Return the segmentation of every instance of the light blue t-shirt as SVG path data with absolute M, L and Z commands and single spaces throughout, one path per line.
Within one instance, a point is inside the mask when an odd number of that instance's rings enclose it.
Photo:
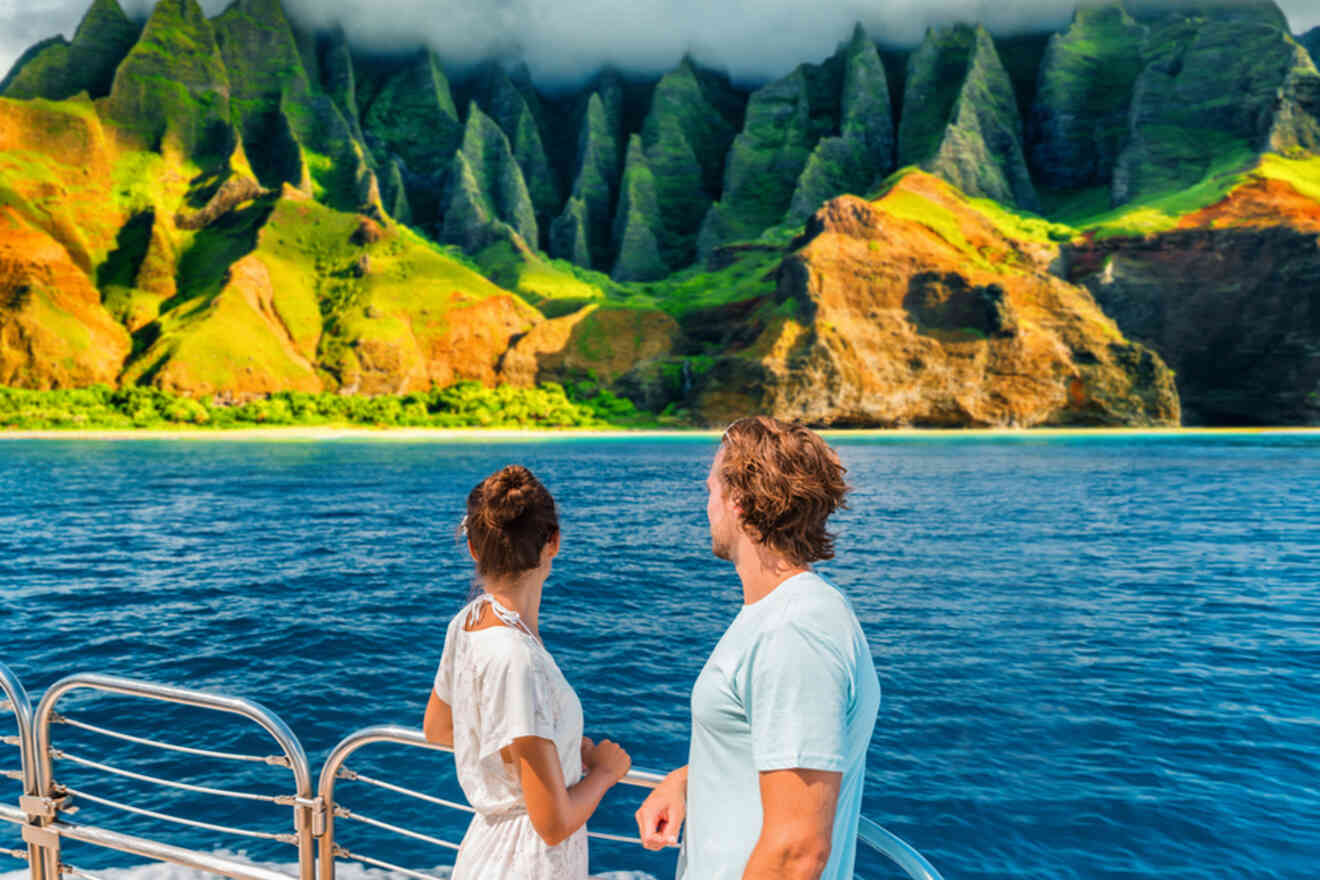
M 678 872 L 680 880 L 739 880 L 762 829 L 759 772 L 789 769 L 842 772 L 830 858 L 821 880 L 852 880 L 856 838 L 865 774 L 865 759 L 880 703 L 880 688 L 868 644 L 848 600 L 837 589 L 812 572 L 791 577 L 760 601 L 743 607 L 716 646 L 696 682 L 691 698 L 692 726 L 687 793 L 687 825 Z

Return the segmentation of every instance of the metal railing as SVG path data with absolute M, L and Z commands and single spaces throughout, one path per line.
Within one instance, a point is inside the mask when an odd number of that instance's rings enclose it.
M 0 712 L 12 714 L 16 725 L 16 736 L 3 738 L 5 744 L 18 747 L 20 765 L 17 771 L 5 770 L 4 775 L 14 778 L 21 783 L 24 798 L 37 793 L 31 702 L 24 687 L 7 665 L 0 663 Z M 35 844 L 28 843 L 27 850 L 5 848 L 0 852 L 11 857 L 28 863 L 33 874 L 33 880 L 43 880 L 40 871 L 39 852 Z M 27 816 L 20 810 L 7 810 L 0 814 L 0 819 L 20 825 L 27 825 Z
M 941 875 L 918 851 L 901 839 L 870 819 L 863 816 L 859 818 L 858 841 L 865 844 L 873 850 L 886 857 L 902 869 L 910 880 L 942 880 Z
M 452 753 L 452 748 L 429 742 L 420 730 L 394 726 L 374 726 L 350 734 L 333 749 L 321 771 L 318 793 L 323 806 L 323 826 L 317 829 L 320 839 L 319 847 L 318 880 L 334 880 L 337 859 L 348 859 L 370 866 L 393 871 L 420 880 L 441 880 L 435 876 L 350 851 L 336 844 L 334 824 L 336 818 L 354 821 L 401 836 L 457 851 L 459 844 L 382 821 L 345 808 L 335 800 L 336 780 L 351 780 L 438 806 L 467 813 L 475 812 L 469 805 L 393 784 L 352 770 L 346 764 L 347 759 L 361 748 L 372 744 L 387 743 Z M 663 778 L 660 774 L 634 769 L 622 780 L 623 784 L 653 789 Z M 617 842 L 641 844 L 640 838 L 589 831 L 589 837 Z
M 306 755 L 296 736 L 278 716 L 258 704 L 244 699 L 100 675 L 72 675 L 50 686 L 34 712 L 21 682 L 0 662 L 0 710 L 9 709 L 15 716 L 18 735 L 4 740 L 18 746 L 22 767 L 14 776 L 24 784 L 19 810 L 0 803 L 0 820 L 20 825 L 28 851 L 0 849 L 0 854 L 28 861 L 32 880 L 60 880 L 62 873 L 88 880 L 97 879 L 61 861 L 60 838 L 68 839 L 241 880 L 292 880 L 286 873 L 217 854 L 189 849 L 96 826 L 69 821 L 75 799 L 140 816 L 216 832 L 297 845 L 300 880 L 335 880 L 336 861 L 344 858 L 418 880 L 441 880 L 436 876 L 351 851 L 335 843 L 335 819 L 363 824 L 394 835 L 454 851 L 458 844 L 353 811 L 336 802 L 336 781 L 350 780 L 447 809 L 474 813 L 468 804 L 411 789 L 352 770 L 346 760 L 364 746 L 385 743 L 452 753 L 452 749 L 428 742 L 420 730 L 394 726 L 371 726 L 344 737 L 327 758 L 315 789 Z M 55 713 L 59 699 L 79 689 L 178 704 L 240 716 L 260 725 L 278 744 L 283 754 L 263 756 L 200 749 L 126 734 Z M 186 783 L 128 770 L 52 747 L 52 726 L 57 724 L 161 750 L 214 759 L 280 766 L 293 772 L 296 792 L 291 795 L 265 795 Z M 224 826 L 166 814 L 57 784 L 53 774 L 53 761 L 65 761 L 98 772 L 191 793 L 292 806 L 294 833 L 274 833 Z M 912 880 L 942 880 L 938 872 L 910 845 L 864 816 L 859 822 L 858 841 L 890 860 Z M 635 768 L 621 781 L 628 785 L 653 789 L 664 776 Z M 641 844 L 635 837 L 589 831 L 591 838 Z
M 45 877 L 33 880 L 51 880 L 59 874 L 59 837 L 63 837 L 243 880 L 289 880 L 285 874 L 217 855 L 202 853 L 105 829 L 66 822 L 59 815 L 70 798 L 157 820 L 237 836 L 288 843 L 298 847 L 299 880 L 315 880 L 313 814 L 317 806 L 312 786 L 312 775 L 303 747 L 287 725 L 273 712 L 250 700 L 96 674 L 71 675 L 53 684 L 41 700 L 31 721 L 36 750 L 37 789 L 40 796 L 28 812 L 40 829 L 34 835 L 42 849 Z M 282 755 L 258 756 L 199 749 L 126 734 L 56 714 L 55 707 L 61 698 L 79 689 L 177 704 L 240 716 L 256 723 L 278 744 Z M 286 767 L 294 776 L 295 792 L 291 795 L 265 795 L 195 785 L 126 770 L 52 748 L 52 726 L 57 723 L 111 738 L 168 751 L 217 759 Z M 53 761 L 58 759 L 109 774 L 174 789 L 228 798 L 290 806 L 293 810 L 293 833 L 273 833 L 197 821 L 128 804 L 82 790 L 58 785 L 53 774 Z

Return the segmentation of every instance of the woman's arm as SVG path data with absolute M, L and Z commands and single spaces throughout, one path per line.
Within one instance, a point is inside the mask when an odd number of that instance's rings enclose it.
M 588 771 L 582 780 L 569 788 L 565 784 L 555 744 L 546 738 L 524 737 L 515 740 L 509 748 L 515 768 L 519 774 L 530 819 L 539 836 L 551 847 L 562 842 L 584 825 L 597 808 L 606 791 L 626 775 L 630 766 L 630 758 L 619 746 L 607 740 L 583 752 Z
M 425 738 L 430 742 L 453 748 L 453 719 L 450 705 L 439 698 L 432 689 L 425 713 L 422 727 Z

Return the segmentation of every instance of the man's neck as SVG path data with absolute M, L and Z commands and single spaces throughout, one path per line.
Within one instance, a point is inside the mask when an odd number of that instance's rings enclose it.
M 785 582 L 791 578 L 809 571 L 807 567 L 793 563 L 763 548 L 751 545 L 743 547 L 734 563 L 742 584 L 745 605 L 751 605 L 763 599 Z

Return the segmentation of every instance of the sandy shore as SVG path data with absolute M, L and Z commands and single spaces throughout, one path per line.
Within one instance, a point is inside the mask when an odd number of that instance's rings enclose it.
M 334 427 L 294 427 L 207 429 L 34 430 L 0 431 L 0 441 L 46 439 L 111 441 L 154 440 L 201 440 L 322 442 L 352 440 L 458 442 L 530 442 L 591 439 L 620 439 L 651 440 L 719 438 L 722 432 L 714 430 L 549 429 L 545 430 Z M 975 439 L 1035 439 L 1081 437 L 1111 438 L 1132 437 L 1197 437 L 1277 435 L 1320 436 L 1320 428 L 1238 428 L 1052 429 L 964 429 L 952 430 L 890 429 L 821 431 L 825 436 L 842 438 L 913 439 L 957 438 Z

